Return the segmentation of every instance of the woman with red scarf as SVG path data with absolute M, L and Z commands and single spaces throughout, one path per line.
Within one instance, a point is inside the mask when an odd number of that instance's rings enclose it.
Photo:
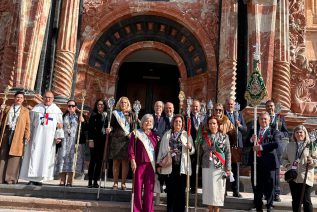
M 224 205 L 225 188 L 226 182 L 226 178 L 230 175 L 231 167 L 231 160 L 230 145 L 229 140 L 227 135 L 220 132 L 219 129 L 219 124 L 216 117 L 209 117 L 207 121 L 208 126 L 208 130 L 202 132 L 202 135 L 197 138 L 196 141 L 201 143 L 200 148 L 200 152 L 202 156 L 202 174 L 203 204 L 208 205 L 209 211 L 212 212 L 217 212 L 220 210 L 219 207 Z

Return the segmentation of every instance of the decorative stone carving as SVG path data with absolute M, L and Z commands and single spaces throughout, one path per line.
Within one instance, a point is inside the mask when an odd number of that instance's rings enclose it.
M 306 24 L 304 4 L 304 0 L 289 0 L 290 14 L 290 32 L 291 74 L 291 83 L 292 103 L 291 107 L 292 111 L 302 115 L 309 116 L 315 116 L 317 109 L 317 96 L 311 94 L 316 94 L 316 90 L 317 70 L 316 62 L 309 62 L 305 54 L 305 30 Z
M 78 21 L 79 11 L 79 4 L 80 0 L 64 0 L 63 3 L 61 17 L 60 22 L 58 40 L 56 52 L 55 66 L 54 69 L 53 86 L 52 90 L 56 97 L 57 98 L 63 99 L 67 100 L 71 96 L 71 92 L 74 67 L 75 55 L 77 40 Z
M 220 62 L 219 66 L 218 83 L 218 90 L 217 101 L 223 103 L 225 102 L 226 98 L 231 98 L 235 99 L 236 91 L 236 79 L 237 51 L 237 0 L 230 0 L 232 1 L 227 0 L 222 2 L 222 11 L 221 24 L 220 29 L 221 29 L 219 58 Z
M 1 6 L 0 7 L 0 70 L 2 70 L 2 68 L 4 57 L 4 53 L 5 45 L 10 34 L 10 26 L 12 25 L 12 21 L 13 19 L 12 15 L 8 12 L 3 11 L 5 7 Z M 0 72 L 0 80 L 2 81 L 5 77 L 3 72 Z
M 275 102 L 280 102 L 283 106 L 285 108 L 289 110 L 291 105 L 290 82 L 290 61 L 289 54 L 290 56 L 289 49 L 289 13 L 288 0 L 280 0 L 277 6 L 276 22 L 275 31 L 275 39 L 274 43 L 275 49 L 274 53 L 273 70 L 274 68 L 273 74 L 272 97 Z

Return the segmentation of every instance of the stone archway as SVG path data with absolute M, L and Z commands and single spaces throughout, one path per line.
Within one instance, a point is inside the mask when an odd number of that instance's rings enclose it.
M 142 50 L 149 49 L 154 49 L 162 52 L 168 55 L 174 60 L 178 67 L 181 78 L 186 79 L 187 77 L 186 68 L 184 64 L 183 60 L 180 56 L 175 50 L 168 46 L 164 44 L 159 42 L 149 41 L 141 41 L 143 42 L 138 42 L 131 45 L 126 48 L 120 52 L 114 60 L 114 61 L 111 68 L 110 75 L 114 76 L 118 76 L 118 71 L 124 60 L 127 56 L 133 53 L 142 49 Z
M 206 54 L 206 45 L 201 43 L 191 30 L 187 29 L 186 27 L 175 21 L 162 16 L 152 15 L 140 15 L 121 19 L 110 26 L 96 39 L 90 47 L 90 51 L 89 55 L 85 60 L 81 54 L 79 61 L 80 70 L 84 69 L 85 74 L 79 70 L 79 76 L 82 80 L 86 81 L 86 85 L 92 84 L 91 81 L 99 80 L 95 76 L 103 75 L 107 83 L 107 89 L 115 92 L 104 92 L 98 96 L 106 94 L 107 97 L 115 94 L 117 84 L 118 71 L 125 57 L 130 54 L 139 49 L 155 49 L 163 52 L 173 58 L 178 67 L 180 74 L 180 89 L 184 91 L 188 96 L 192 96 L 194 91 L 199 94 L 199 99 L 204 99 L 209 98 L 215 94 L 215 85 L 213 89 L 211 80 L 216 77 L 216 72 L 211 70 L 210 58 Z M 82 48 L 86 48 L 84 41 Z M 80 61 L 84 62 L 87 64 L 81 64 Z

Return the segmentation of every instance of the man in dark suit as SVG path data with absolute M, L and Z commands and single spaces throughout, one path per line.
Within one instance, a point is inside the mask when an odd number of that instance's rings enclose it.
M 168 128 L 167 128 L 169 124 L 167 121 L 166 117 L 164 117 L 162 113 L 164 109 L 164 103 L 161 101 L 156 101 L 154 105 L 154 112 L 153 117 L 154 119 L 153 132 L 155 132 L 158 137 L 159 143 L 160 141 L 160 140 L 163 136 L 165 132 Z M 166 177 L 167 176 L 158 174 L 158 179 L 160 183 L 160 188 L 162 194 L 163 191 L 163 186 L 165 181 L 166 183 Z M 160 203 L 160 194 L 158 193 L 156 194 L 155 205 L 161 204 Z
M 252 151 L 250 151 L 250 157 L 249 161 L 251 166 L 251 179 L 254 192 L 254 203 L 257 211 L 262 211 L 262 198 L 265 194 L 267 201 L 267 211 L 272 211 L 273 206 L 274 192 L 276 169 L 279 165 L 279 163 L 277 151 L 279 147 L 281 140 L 281 136 L 279 132 L 274 129 L 270 127 L 270 115 L 266 112 L 262 112 L 259 117 L 259 124 L 260 126 L 257 131 L 257 136 L 252 132 L 250 133 L 253 134 L 247 141 L 248 146 L 253 146 Z M 254 178 L 253 155 L 256 151 L 256 186 L 254 186 Z M 254 146 L 255 138 L 257 137 L 257 142 Z
M 195 142 L 199 128 L 204 121 L 205 117 L 203 117 L 200 113 L 201 108 L 200 101 L 195 99 L 194 99 L 192 103 L 190 116 L 191 124 L 191 133 L 190 133 L 194 142 Z M 189 191 L 194 194 L 196 190 L 196 171 L 194 171 L 193 171 L 191 177 L 190 178 L 190 184 L 191 190 Z M 193 170 L 197 169 L 196 168 L 197 162 L 197 156 L 196 151 L 194 154 L 190 156 L 191 160 L 191 165 L 193 168 Z M 187 116 L 186 118 L 186 123 L 185 127 L 187 131 Z
M 226 109 L 225 114 L 234 125 L 235 125 L 236 129 L 238 128 L 238 143 L 234 145 L 242 149 L 244 145 L 243 138 L 243 134 L 247 134 L 247 127 L 244 119 L 242 114 L 238 111 L 234 111 L 235 102 L 233 99 L 230 98 L 226 99 Z M 236 197 L 242 197 L 238 190 L 238 182 L 239 180 L 237 179 L 238 173 L 238 168 L 237 163 L 233 162 L 231 164 L 233 176 L 234 176 L 235 181 L 231 182 L 231 188 L 233 192 L 233 196 Z
M 285 118 L 280 114 L 275 113 L 275 105 L 273 101 L 272 100 L 268 100 L 265 105 L 266 107 L 266 111 L 269 113 L 271 122 L 270 123 L 270 127 L 274 129 L 279 131 L 281 135 L 282 139 L 288 139 L 289 136 L 288 133 L 287 127 L 285 122 Z M 280 175 L 279 177 L 280 172 L 281 158 L 283 150 L 283 145 L 280 145 L 280 149 L 277 151 L 280 165 L 277 167 L 276 174 L 274 198 L 274 201 L 280 202 L 281 201 L 280 196 L 281 189 L 280 188 Z
M 167 123 L 166 130 L 167 130 L 171 129 L 171 125 L 172 119 L 174 116 L 174 106 L 172 102 L 166 102 L 164 108 L 164 112 L 166 120 L 167 118 Z
M 153 130 L 159 138 L 159 140 L 162 138 L 166 130 L 167 124 L 168 124 L 166 119 L 162 114 L 162 113 L 164 109 L 164 103 L 161 101 L 156 101 L 154 107 L 154 111 L 155 113 L 153 114 L 154 122 Z

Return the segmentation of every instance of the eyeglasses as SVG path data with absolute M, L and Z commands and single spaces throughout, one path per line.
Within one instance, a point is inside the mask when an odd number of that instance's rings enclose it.
M 220 112 L 223 110 L 221 109 L 215 109 L 215 111 Z
M 50 97 L 46 96 L 43 98 L 48 99 L 53 99 L 55 97 Z
M 76 107 L 76 105 L 68 105 L 68 107 Z

